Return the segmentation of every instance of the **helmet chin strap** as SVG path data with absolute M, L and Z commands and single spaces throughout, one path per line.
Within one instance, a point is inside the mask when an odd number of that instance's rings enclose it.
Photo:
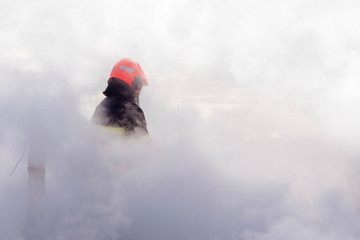
M 136 96 L 135 98 L 135 102 L 139 107 L 139 96 Z

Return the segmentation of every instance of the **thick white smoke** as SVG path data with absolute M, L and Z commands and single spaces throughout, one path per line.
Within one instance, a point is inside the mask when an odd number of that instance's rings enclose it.
M 46 191 L 42 211 L 41 232 L 49 239 L 130 239 L 175 239 L 268 240 L 291 239 L 351 240 L 360 238 L 358 157 L 359 123 L 360 115 L 355 111 L 359 103 L 358 90 L 360 35 L 358 28 L 360 4 L 354 1 L 247 0 L 235 1 L 97 1 L 87 2 L 78 0 L 57 2 L 39 0 L 30 2 L 0 1 L 0 70 L 1 76 L 0 103 L 0 239 L 23 239 L 27 213 L 27 161 L 37 161 L 46 163 Z M 94 130 L 90 125 L 90 117 L 100 100 L 112 65 L 122 57 L 130 57 L 140 62 L 151 85 L 142 91 L 140 102 L 146 116 L 152 140 L 150 145 L 119 141 L 110 141 L 100 146 Z M 37 157 L 29 159 L 29 145 L 38 146 Z M 25 156 L 11 178 L 10 173 L 25 150 Z

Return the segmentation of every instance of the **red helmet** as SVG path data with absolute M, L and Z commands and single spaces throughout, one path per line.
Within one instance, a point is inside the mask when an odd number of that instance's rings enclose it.
M 138 63 L 129 58 L 124 58 L 115 64 L 110 74 L 110 78 L 109 80 L 112 78 L 116 78 L 121 80 L 131 87 L 135 94 L 139 94 L 143 86 L 147 86 L 148 84 L 147 80 L 144 73 L 142 69 Z

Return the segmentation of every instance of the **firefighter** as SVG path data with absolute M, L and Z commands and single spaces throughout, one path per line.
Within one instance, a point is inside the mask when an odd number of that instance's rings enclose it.
M 110 74 L 110 77 L 107 82 L 107 87 L 103 93 L 107 97 L 97 106 L 92 118 L 92 123 L 102 126 L 110 130 L 120 133 L 125 136 L 130 136 L 138 138 L 148 136 L 147 126 L 145 116 L 139 105 L 139 96 L 143 86 L 147 86 L 148 82 L 142 69 L 138 63 L 126 57 L 115 64 Z

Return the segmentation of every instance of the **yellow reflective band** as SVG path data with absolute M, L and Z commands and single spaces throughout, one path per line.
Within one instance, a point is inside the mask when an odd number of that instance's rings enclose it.
M 125 133 L 125 128 L 119 127 L 105 126 L 103 127 L 114 132 L 117 132 L 123 134 Z
M 104 128 L 112 132 L 113 133 L 119 134 L 125 136 L 125 128 L 121 127 L 105 126 L 101 126 Z M 151 140 L 151 138 L 149 134 L 147 133 L 144 135 L 139 136 L 133 135 L 137 141 L 142 142 L 146 142 L 150 140 Z

